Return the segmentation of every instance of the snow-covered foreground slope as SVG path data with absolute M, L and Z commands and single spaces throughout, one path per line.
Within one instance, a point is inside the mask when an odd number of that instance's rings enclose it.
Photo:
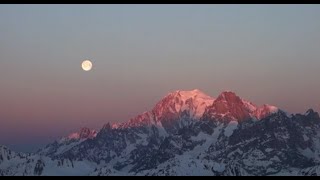
M 212 176 L 251 175 L 319 175 L 320 163 L 320 119 L 319 114 L 311 110 L 304 114 L 289 115 L 274 106 L 266 105 L 258 107 L 252 103 L 242 99 L 232 92 L 224 92 L 214 99 L 197 90 L 191 91 L 178 91 L 171 93 L 159 102 L 151 111 L 142 114 L 125 123 L 113 125 L 107 124 L 98 132 L 86 129 L 50 144 L 36 154 L 25 154 L 13 152 L 4 147 L 1 148 L 0 161 L 0 175 L 86 175 L 90 176 L 137 175 L 161 176 L 174 175 L 208 175 Z
M 18 154 L 14 152 L 3 146 L 0 147 L 2 151 L 0 157 L 5 157 L 5 159 L 2 158 L 2 161 L 0 161 L 0 175 L 7 176 L 36 176 L 40 175 L 47 176 L 57 176 L 55 175 L 62 176 L 83 175 L 87 175 L 94 171 L 97 166 L 96 164 L 91 162 L 85 161 L 74 161 L 67 159 L 59 159 L 54 160 L 50 157 L 42 156 L 34 154 L 24 154 L 20 153 Z M 4 154 L 3 148 L 5 151 L 10 151 L 10 155 L 6 156 L 6 152 Z

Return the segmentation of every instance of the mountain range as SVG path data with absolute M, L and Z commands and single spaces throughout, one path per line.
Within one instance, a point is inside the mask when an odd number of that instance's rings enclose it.
M 143 113 L 123 123 L 105 124 L 99 131 L 83 128 L 78 132 L 59 139 L 34 153 L 22 153 L 14 152 L 4 146 L 0 146 L 0 175 L 4 176 L 21 175 L 32 176 L 37 175 L 74 175 L 97 176 L 131 175 L 146 176 L 202 175 L 217 176 L 243 176 L 250 175 L 254 176 L 299 175 L 303 176 L 320 175 L 320 118 L 318 113 L 310 109 L 304 114 L 290 114 L 274 106 L 266 104 L 258 106 L 237 96 L 234 92 L 228 91 L 223 92 L 215 99 L 196 89 L 191 91 L 176 91 L 169 94 L 162 99 L 149 111 Z

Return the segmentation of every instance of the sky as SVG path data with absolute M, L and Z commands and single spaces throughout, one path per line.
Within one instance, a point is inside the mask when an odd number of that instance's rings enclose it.
M 320 5 L 0 5 L 0 143 L 17 150 L 31 151 L 60 137 L 85 127 L 93 128 L 98 130 L 107 122 L 123 122 L 143 112 L 151 109 L 159 100 L 172 91 L 199 89 L 211 96 L 216 97 L 223 91 L 228 90 L 234 91 L 241 97 L 260 105 L 267 103 L 293 113 L 302 113 L 311 107 L 320 112 L 320 48 Z M 81 69 L 81 62 L 86 59 L 90 59 L 95 67 L 87 73 Z

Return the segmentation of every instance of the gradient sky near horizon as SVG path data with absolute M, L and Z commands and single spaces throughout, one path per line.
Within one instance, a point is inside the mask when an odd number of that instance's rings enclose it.
M 150 109 L 169 92 L 180 89 L 185 90 L 199 89 L 216 98 L 224 90 L 234 91 L 240 96 L 259 105 L 266 103 L 275 105 L 290 112 L 297 113 L 305 112 L 309 107 L 320 111 L 320 5 L 0 5 L 0 143 L 21 150 L 33 150 L 41 144 L 45 144 L 79 129 L 84 126 L 99 129 L 107 122 L 123 122 L 140 113 Z M 86 59 L 93 60 L 94 68 L 89 72 L 84 72 L 79 65 Z

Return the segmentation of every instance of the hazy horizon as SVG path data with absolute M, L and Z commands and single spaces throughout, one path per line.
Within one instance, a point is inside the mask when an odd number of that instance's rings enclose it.
M 320 35 L 320 5 L 315 5 L 0 5 L 0 92 L 0 143 L 21 150 L 30 150 L 85 127 L 93 128 L 99 130 L 105 123 L 123 122 L 145 111 L 152 109 L 157 102 L 168 93 L 177 90 L 187 90 L 198 89 L 215 98 L 224 90 L 231 90 L 241 97 L 258 105 L 270 104 L 292 113 L 303 113 L 310 108 L 320 111 L 320 86 L 318 82 L 320 63 Z M 87 73 L 81 69 L 81 62 L 89 58 L 93 63 L 93 69 Z

